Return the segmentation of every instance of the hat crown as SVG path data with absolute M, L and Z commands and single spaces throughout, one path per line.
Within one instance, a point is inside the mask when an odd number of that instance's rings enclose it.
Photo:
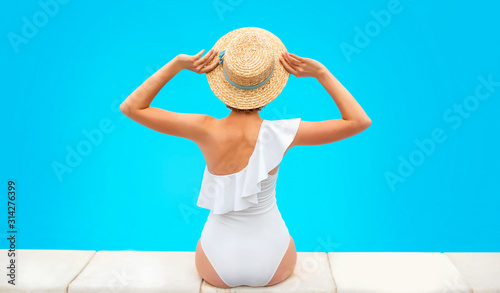
M 273 49 L 271 45 L 265 37 L 257 33 L 250 31 L 239 35 L 232 39 L 225 51 L 224 58 L 224 70 L 228 77 L 235 83 L 242 86 L 253 86 L 259 84 L 269 77 L 273 70 L 275 61 Z

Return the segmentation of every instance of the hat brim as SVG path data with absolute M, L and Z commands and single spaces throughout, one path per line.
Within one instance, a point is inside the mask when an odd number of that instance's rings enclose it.
M 286 48 L 279 38 L 270 32 L 261 28 L 251 27 L 246 27 L 234 30 L 226 34 L 217 41 L 213 47 L 213 49 L 219 52 L 225 50 L 232 38 L 242 33 L 250 31 L 260 34 L 268 39 L 269 44 L 272 48 L 275 58 L 274 70 L 269 80 L 261 86 L 255 89 L 247 90 L 238 88 L 230 84 L 225 77 L 223 70 L 222 65 L 218 66 L 213 70 L 206 74 L 209 85 L 214 94 L 225 104 L 234 108 L 241 109 L 252 109 L 259 108 L 266 105 L 275 99 L 281 92 L 286 84 L 290 74 L 284 67 L 279 60 L 283 52 L 287 52 Z M 209 63 L 210 65 L 219 61 L 218 56 Z

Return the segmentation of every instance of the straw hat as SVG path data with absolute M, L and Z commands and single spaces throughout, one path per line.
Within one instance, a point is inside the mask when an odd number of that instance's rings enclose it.
M 228 32 L 216 42 L 213 49 L 219 51 L 219 58 L 214 58 L 210 64 L 220 62 L 216 68 L 206 74 L 210 88 L 218 98 L 228 106 L 239 109 L 252 109 L 262 107 L 276 98 L 285 86 L 290 74 L 283 66 L 279 59 L 282 53 L 287 51 L 281 40 L 269 31 L 254 27 L 245 27 Z

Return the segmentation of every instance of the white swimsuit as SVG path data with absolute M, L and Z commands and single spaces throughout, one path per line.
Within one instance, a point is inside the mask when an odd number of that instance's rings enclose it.
M 203 229 L 200 240 L 203 251 L 219 276 L 227 285 L 233 287 L 242 285 L 255 286 L 266 286 L 272 278 L 288 248 L 290 240 L 289 232 L 283 220 L 276 204 L 275 190 L 278 172 L 272 175 L 267 174 L 279 165 L 288 147 L 293 140 L 300 124 L 300 118 L 277 120 L 263 120 L 258 136 L 255 148 L 246 167 L 238 172 L 226 175 L 212 175 L 205 166 L 202 184 L 197 203 L 199 207 L 211 210 Z

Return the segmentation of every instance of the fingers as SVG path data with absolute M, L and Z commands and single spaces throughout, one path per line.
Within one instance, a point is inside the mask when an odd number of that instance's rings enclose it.
M 285 52 L 285 57 L 289 63 L 295 66 L 300 66 L 301 64 L 301 62 L 294 58 L 287 52 Z
M 202 68 L 199 72 L 200 73 L 206 73 L 211 71 L 216 68 L 219 64 L 218 62 L 213 62 L 215 63 L 206 66 Z
M 281 57 L 280 60 L 287 71 L 291 73 L 296 76 L 297 76 L 298 73 L 297 72 L 287 61 L 284 57 Z
M 214 57 L 216 57 L 217 53 L 218 52 L 214 51 L 213 52 L 205 61 L 205 62 L 197 66 L 196 67 L 196 71 L 201 74 L 201 73 L 205 73 L 212 70 L 214 68 L 219 64 L 218 62 L 214 62 L 211 64 L 209 63 L 213 61 Z M 208 53 L 207 55 L 209 55 Z
M 201 64 L 202 66 L 206 65 L 207 62 L 211 61 L 216 54 L 217 52 L 214 50 L 212 49 L 200 59 L 195 61 L 193 65 L 196 67 L 200 66 Z
M 289 53 L 290 56 L 296 59 L 300 62 L 304 62 L 305 61 L 304 58 L 298 56 L 292 53 Z
M 294 69 L 297 73 L 300 65 L 296 60 L 292 60 L 292 59 L 288 54 L 287 52 L 284 52 L 283 55 L 284 58 L 287 62 L 292 68 L 293 69 Z
M 200 58 L 205 50 L 206 49 L 202 49 L 198 54 L 197 54 L 193 56 L 197 59 Z

